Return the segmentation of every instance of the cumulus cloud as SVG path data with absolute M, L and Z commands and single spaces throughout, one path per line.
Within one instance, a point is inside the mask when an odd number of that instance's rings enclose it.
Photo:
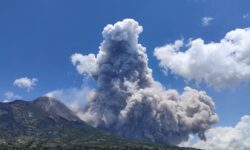
M 205 26 L 211 25 L 210 24 L 211 22 L 214 18 L 207 16 L 205 17 L 203 17 L 201 21 L 202 21 L 202 25 Z
M 75 113 L 81 118 L 82 112 L 83 111 L 82 108 L 86 105 L 87 101 L 85 100 L 89 99 L 88 97 L 91 92 L 91 91 L 89 88 L 85 87 L 83 88 L 76 88 L 60 89 L 52 91 L 49 92 L 45 94 L 45 96 L 52 97 L 57 99 L 61 101 L 65 104 Z
M 204 132 L 211 127 L 211 125 L 218 121 L 217 115 L 213 112 L 214 108 L 214 104 L 212 98 L 207 95 L 204 91 L 198 91 L 187 86 L 181 94 L 174 90 L 167 90 L 158 82 L 153 79 L 152 75 L 152 71 L 148 66 L 148 59 L 145 47 L 138 43 L 138 38 L 143 29 L 135 20 L 130 19 L 126 19 L 113 25 L 110 24 L 105 27 L 102 33 L 104 39 L 99 48 L 99 52 L 95 57 L 91 54 L 94 61 L 90 61 L 94 67 L 94 69 L 82 64 L 87 62 L 79 61 L 90 57 L 87 55 L 77 54 L 78 58 L 76 67 L 80 74 L 89 73 L 96 82 L 96 88 L 89 96 L 89 100 L 82 114 L 82 119 L 93 126 L 110 131 L 125 137 L 150 140 L 155 142 L 172 144 L 176 144 L 188 139 L 189 134 L 197 134 L 201 139 L 205 140 Z M 76 54 L 72 55 L 72 61 L 74 65 L 74 61 Z
M 160 62 L 160 66 L 166 71 L 171 70 L 172 73 L 179 75 L 189 80 L 194 80 L 198 83 L 203 82 L 210 86 L 217 88 L 232 86 L 238 84 L 242 82 L 246 82 L 250 80 L 250 28 L 243 29 L 236 29 L 229 32 L 219 42 L 215 42 L 205 43 L 203 39 L 197 39 L 191 40 L 185 45 L 183 40 L 176 40 L 175 43 L 166 45 L 155 49 L 154 54 Z
M 9 92 L 4 93 L 5 99 L 1 102 L 9 102 L 15 100 L 21 99 L 22 97 L 18 95 L 13 92 L 9 91 Z
M 196 141 L 198 142 L 192 144 L 190 143 L 185 143 L 185 146 L 191 146 L 196 148 L 200 148 L 208 150 L 249 150 L 250 148 L 250 116 L 246 115 L 241 118 L 241 120 L 234 126 L 236 127 L 218 127 L 210 129 L 207 132 L 207 141 Z
M 17 86 L 17 87 L 25 89 L 29 92 L 31 90 L 37 85 L 38 79 L 34 78 L 22 77 L 23 78 L 16 79 L 13 83 L 13 85 Z

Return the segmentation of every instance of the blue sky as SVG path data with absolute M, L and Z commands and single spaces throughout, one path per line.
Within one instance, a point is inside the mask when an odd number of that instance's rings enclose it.
M 220 118 L 219 125 L 234 125 L 244 115 L 250 114 L 250 91 L 250 83 L 246 82 L 230 88 L 225 88 L 217 90 L 204 84 L 197 86 L 191 82 L 185 82 L 183 78 L 177 75 L 169 74 L 166 77 L 159 66 L 159 62 L 153 55 L 155 47 L 162 46 L 168 43 L 172 43 L 177 39 L 202 38 L 207 42 L 214 41 L 218 42 L 228 32 L 236 28 L 245 28 L 250 26 L 250 8 L 250 0 L 173 0 L 169 1 L 161 0 L 156 1 L 152 0 L 128 0 L 124 1 L 118 0 L 107 0 L 103 1 L 91 0 L 87 1 L 77 0 L 72 1 L 62 0 L 58 1 L 44 0 L 35 1 L 31 0 L 20 1 L 16 0 L 1 0 L 0 5 L 0 66 L 1 70 L 0 85 L 0 99 L 5 99 L 4 93 L 10 91 L 19 95 L 24 99 L 31 100 L 50 91 L 84 86 L 82 81 L 83 77 L 79 75 L 69 59 L 72 54 L 77 52 L 85 54 L 98 52 L 98 48 L 102 39 L 101 33 L 105 25 L 114 23 L 125 18 L 132 18 L 138 21 L 142 25 L 144 30 L 139 39 L 140 43 L 146 47 L 149 60 L 149 65 L 153 70 L 153 75 L 155 79 L 159 81 L 168 88 L 174 88 L 180 91 L 187 85 L 200 90 L 205 90 L 208 95 L 212 97 L 216 105 L 216 111 Z M 37 78 L 39 80 L 36 87 L 28 92 L 26 90 L 13 85 L 13 81 L 21 77 Z M 208 16 L 214 18 L 206 27 L 202 23 L 202 18 Z

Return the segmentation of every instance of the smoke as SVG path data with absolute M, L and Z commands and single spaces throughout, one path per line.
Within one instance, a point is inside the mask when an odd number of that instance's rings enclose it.
M 87 87 L 82 87 L 84 88 L 76 88 L 60 89 L 54 90 L 47 93 L 44 95 L 46 96 L 55 98 L 59 100 L 68 106 L 75 114 L 80 115 L 82 114 L 82 108 L 86 105 L 86 101 L 82 100 L 84 99 L 88 99 L 88 95 L 91 93 L 91 89 Z
M 110 131 L 125 137 L 143 139 L 161 143 L 173 144 L 177 144 L 183 141 L 188 140 L 189 134 L 197 134 L 201 139 L 205 140 L 204 132 L 211 127 L 211 125 L 218 121 L 217 115 L 213 112 L 214 108 L 214 104 L 211 98 L 203 91 L 198 91 L 188 87 L 184 88 L 184 92 L 180 94 L 175 90 L 167 90 L 158 82 L 153 79 L 152 75 L 152 71 L 148 66 L 148 59 L 145 48 L 140 44 L 138 44 L 138 38 L 143 29 L 137 22 L 131 19 L 126 19 L 113 25 L 107 25 L 104 29 L 102 33 L 104 39 L 99 48 L 99 53 L 96 55 L 93 54 L 87 55 L 76 54 L 72 55 L 72 62 L 79 72 L 79 73 L 91 75 L 96 82 L 97 88 L 90 94 L 87 105 L 81 118 L 93 126 Z M 91 64 L 95 68 L 86 67 L 86 64 Z M 89 60 L 92 62 L 87 62 Z
M 72 63 L 78 67 L 76 68 L 79 73 L 85 75 L 91 75 L 91 73 L 95 71 L 96 67 L 96 60 L 95 55 L 91 54 L 90 54 L 86 56 L 84 56 L 80 54 L 77 53 L 75 54 L 71 57 L 72 59 Z

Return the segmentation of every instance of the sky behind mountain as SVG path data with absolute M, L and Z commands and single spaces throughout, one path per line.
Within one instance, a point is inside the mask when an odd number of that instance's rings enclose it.
M 222 57 L 217 56 L 216 51 L 213 58 L 209 57 L 214 64 L 208 62 L 204 63 L 194 70 L 192 65 L 189 64 L 189 69 L 193 73 L 188 75 L 178 71 L 179 65 L 174 66 L 168 65 L 174 60 L 170 60 L 162 65 L 163 60 L 156 56 L 156 48 L 162 48 L 179 40 L 183 42 L 184 47 L 180 47 L 179 51 L 184 52 L 193 51 L 184 46 L 188 43 L 197 39 L 203 39 L 205 47 L 212 42 L 221 44 L 221 40 L 230 32 L 238 28 L 246 31 L 249 38 L 250 16 L 250 2 L 247 0 L 232 0 L 228 1 L 224 0 L 219 1 L 215 0 L 177 0 L 167 1 L 161 0 L 157 1 L 149 0 L 135 0 L 119 1 L 115 0 L 99 1 L 95 0 L 87 1 L 76 0 L 72 1 L 60 0 L 62 1 L 51 1 L 47 0 L 35 1 L 30 0 L 22 1 L 12 0 L 10 1 L 4 0 L 0 2 L 0 66 L 1 70 L 0 87 L 0 98 L 4 101 L 20 98 L 31 100 L 39 96 L 53 91 L 58 95 L 63 95 L 65 90 L 66 95 L 74 94 L 76 103 L 82 97 L 86 97 L 85 90 L 95 87 L 95 83 L 90 79 L 83 78 L 76 70 L 71 61 L 72 54 L 79 53 L 86 55 L 90 53 L 98 53 L 100 44 L 103 38 L 101 33 L 107 24 L 113 24 L 126 18 L 134 18 L 143 28 L 143 32 L 140 34 L 139 41 L 147 50 L 146 52 L 149 60 L 148 65 L 153 70 L 152 74 L 155 79 L 168 89 L 171 88 L 176 89 L 181 93 L 186 85 L 196 89 L 205 91 L 215 101 L 216 112 L 221 120 L 214 126 L 235 126 L 242 116 L 250 114 L 249 106 L 250 88 L 249 78 L 246 73 L 244 80 L 228 85 L 226 78 L 222 78 L 219 83 L 223 82 L 223 86 L 213 86 L 219 84 L 213 80 L 219 76 L 225 77 L 226 73 L 231 73 L 230 67 L 223 71 L 224 62 L 228 61 L 227 59 L 223 60 L 228 53 L 223 53 Z M 239 79 L 238 76 L 243 76 L 241 72 L 247 72 L 249 68 L 245 69 L 235 67 L 237 70 L 232 79 Z M 195 82 L 199 73 L 198 77 L 204 79 L 204 76 L 207 72 L 215 72 L 206 80 L 198 84 Z M 222 51 L 227 48 L 219 45 L 215 50 Z M 210 65 L 211 69 L 204 71 L 198 70 Z M 77 109 L 77 105 L 72 103 L 71 107 Z M 194 60 L 198 61 L 200 57 L 205 55 L 199 55 Z M 193 56 L 185 52 L 187 58 Z M 246 49 L 249 55 L 250 45 Z M 219 73 L 214 68 L 222 69 Z M 190 81 L 186 81 L 190 78 L 195 80 Z M 171 53 L 170 58 L 176 53 Z M 82 91 L 85 94 L 77 94 Z M 181 62 L 183 57 L 178 58 Z M 250 43 L 247 39 L 245 43 Z M 248 56 L 245 52 L 243 56 Z M 184 60 L 183 64 L 188 64 Z

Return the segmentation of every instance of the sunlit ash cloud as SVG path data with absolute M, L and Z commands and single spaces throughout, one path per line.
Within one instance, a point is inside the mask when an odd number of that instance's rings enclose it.
M 98 55 L 91 54 L 87 55 L 77 54 L 72 55 L 71 59 L 73 64 L 79 73 L 85 75 L 90 75 L 96 82 L 97 89 L 89 95 L 88 104 L 84 109 L 82 119 L 93 126 L 127 137 L 132 138 L 143 139 L 161 143 L 173 144 L 177 144 L 183 141 L 188 140 L 189 134 L 197 134 L 202 140 L 206 139 L 204 134 L 212 125 L 218 121 L 218 116 L 213 112 L 214 108 L 214 101 L 203 91 L 198 91 L 189 87 L 184 88 L 184 92 L 180 93 L 173 89 L 167 90 L 158 82 L 152 77 L 152 71 L 148 66 L 148 59 L 145 47 L 138 43 L 138 38 L 143 29 L 135 20 L 130 19 L 126 19 L 113 25 L 110 24 L 105 27 L 102 33 L 104 39 L 99 48 Z

